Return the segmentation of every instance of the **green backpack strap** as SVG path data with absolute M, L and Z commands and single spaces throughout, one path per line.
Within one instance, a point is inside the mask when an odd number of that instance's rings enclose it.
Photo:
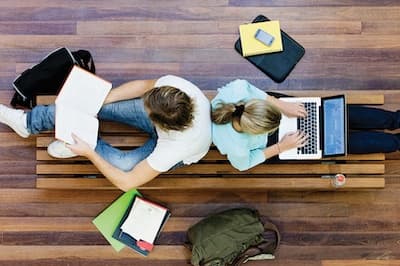
M 224 266 L 226 265 L 223 259 L 221 259 L 217 258 L 219 259 L 214 259 L 210 261 L 204 263 L 202 262 L 201 261 L 200 266 Z
M 280 233 L 277 227 L 272 223 L 268 221 L 265 221 L 264 224 L 264 229 L 270 231 L 274 232 L 276 237 L 276 244 L 273 253 L 274 253 L 279 246 L 280 245 L 281 237 Z
M 274 253 L 279 246 L 281 238 L 278 228 L 270 222 L 266 221 L 264 224 L 264 230 L 274 232 L 276 241 L 263 240 L 262 242 L 257 245 L 251 246 L 234 260 L 229 266 L 239 266 L 244 264 L 250 260 L 268 260 L 275 259 Z

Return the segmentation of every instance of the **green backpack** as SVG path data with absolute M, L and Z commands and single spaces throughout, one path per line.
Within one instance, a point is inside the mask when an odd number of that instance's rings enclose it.
M 258 211 L 246 208 L 237 208 L 224 211 L 210 216 L 200 221 L 188 229 L 187 235 L 192 253 L 191 264 L 197 266 L 222 266 L 241 265 L 249 260 L 253 260 L 274 259 L 273 254 L 279 245 L 280 239 L 280 235 L 276 226 L 268 222 L 263 223 L 259 217 Z M 275 234 L 273 240 L 269 238 L 265 239 L 263 236 L 264 231 L 271 231 Z

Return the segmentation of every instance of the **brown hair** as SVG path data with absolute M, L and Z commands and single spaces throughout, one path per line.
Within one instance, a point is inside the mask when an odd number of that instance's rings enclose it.
M 257 99 L 253 99 L 247 102 L 241 102 L 234 104 L 221 102 L 217 104 L 216 108 L 212 110 L 212 121 L 217 124 L 224 124 L 231 123 L 234 118 L 237 118 L 241 127 L 243 132 L 254 134 L 270 133 L 276 130 L 279 126 L 281 118 L 281 114 L 279 110 L 272 105 L 267 103 L 265 100 Z
M 176 130 L 181 131 L 191 126 L 193 119 L 194 105 L 192 99 L 184 92 L 174 87 L 168 86 L 160 86 L 152 89 L 144 94 L 143 99 L 145 107 L 148 109 L 150 119 L 162 130 Z

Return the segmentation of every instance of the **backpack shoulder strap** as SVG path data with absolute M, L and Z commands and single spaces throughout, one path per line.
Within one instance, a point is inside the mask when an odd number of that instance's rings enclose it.
M 274 232 L 277 240 L 276 243 L 275 250 L 279 247 L 281 238 L 280 233 L 278 229 L 275 224 L 272 223 L 268 221 L 265 221 L 264 224 L 264 229 L 270 231 Z
M 92 56 L 89 51 L 85 50 L 78 50 L 71 53 L 80 66 L 93 73 L 95 73 L 95 67 L 94 62 Z

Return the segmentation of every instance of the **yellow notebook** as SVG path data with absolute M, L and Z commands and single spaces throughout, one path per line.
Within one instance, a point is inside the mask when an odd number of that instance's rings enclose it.
M 282 51 L 283 49 L 281 35 L 280 26 L 279 21 L 269 21 L 265 22 L 261 22 L 240 25 L 239 28 L 243 56 L 249 56 Z M 257 40 L 254 36 L 257 30 L 257 29 L 261 29 L 272 35 L 275 38 L 271 46 L 268 46 Z

